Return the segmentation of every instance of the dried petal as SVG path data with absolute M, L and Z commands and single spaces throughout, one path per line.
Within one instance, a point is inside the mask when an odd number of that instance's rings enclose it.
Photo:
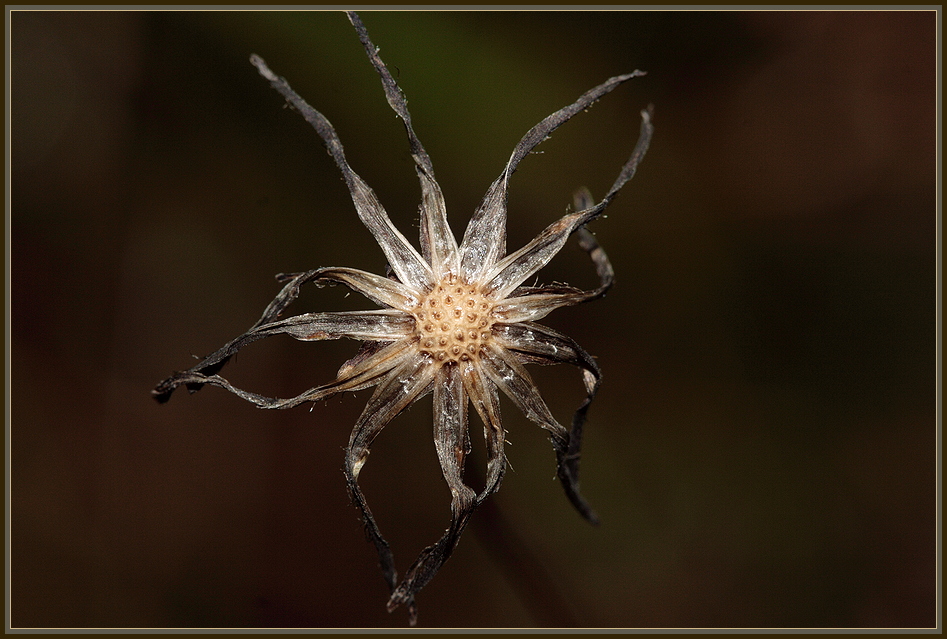
M 331 282 L 344 284 L 353 290 L 357 291 L 378 304 L 407 312 L 416 306 L 419 300 L 417 292 L 397 281 L 357 269 L 345 268 L 326 268 L 320 270 L 317 283 Z
M 460 248 L 462 265 L 467 281 L 481 280 L 484 272 L 505 255 L 507 194 L 509 179 L 522 159 L 561 125 L 627 80 L 644 75 L 644 72 L 637 70 L 631 73 L 611 78 L 604 83 L 584 93 L 576 102 L 555 112 L 529 130 L 516 146 L 503 172 L 491 186 L 468 225 Z
M 418 169 L 422 190 L 422 201 L 420 209 L 421 230 L 420 235 L 422 254 L 430 262 L 435 278 L 440 281 L 452 274 L 457 276 L 460 272 L 459 253 L 456 240 L 448 224 L 445 204 L 440 188 L 431 176 Z
M 354 503 L 361 511 L 367 535 L 375 545 L 378 552 L 383 574 L 390 590 L 394 591 L 397 584 L 397 574 L 389 544 L 384 538 L 370 510 L 357 481 L 358 475 L 368 456 L 371 443 L 386 425 L 408 406 L 425 395 L 430 390 L 434 371 L 427 358 L 418 356 L 407 361 L 387 375 L 367 404 L 353 431 L 347 451 L 344 470 L 350 495 Z M 411 625 L 416 623 L 416 610 L 411 596 L 404 602 L 409 605 Z
M 536 238 L 519 250 L 493 265 L 484 275 L 484 279 L 491 281 L 488 287 L 495 299 L 502 299 L 507 296 L 524 281 L 549 262 L 555 254 L 559 252 L 571 234 L 599 216 L 621 189 L 633 176 L 640 160 L 647 150 L 653 131 L 649 111 L 642 111 L 642 124 L 636 146 L 609 192 L 600 203 L 588 209 L 568 214 L 542 231 Z
M 365 225 L 372 233 L 400 280 L 416 288 L 428 286 L 433 282 L 429 266 L 394 225 L 373 191 L 348 165 L 342 145 L 334 128 L 326 118 L 295 93 L 284 79 L 275 75 L 261 58 L 254 54 L 250 59 L 265 79 L 293 105 L 314 128 L 323 140 L 329 152 L 342 172 L 359 216 Z
M 456 365 L 448 365 L 440 368 L 436 377 L 434 387 L 434 408 L 435 442 L 443 475 L 452 493 L 451 509 L 452 513 L 451 524 L 440 539 L 433 545 L 424 549 L 414 564 L 407 572 L 403 581 L 393 592 L 388 604 L 389 612 L 400 604 L 410 602 L 418 591 L 426 585 L 452 553 L 458 542 L 462 533 L 478 504 L 477 495 L 471 488 L 463 483 L 463 467 L 469 444 L 467 436 L 467 398 L 461 373 Z
M 500 327 L 495 334 L 496 341 L 503 347 L 516 354 L 522 363 L 533 363 L 543 365 L 566 363 L 579 367 L 582 371 L 583 381 L 586 391 L 586 398 L 574 414 L 569 434 L 569 446 L 563 462 L 568 472 L 577 482 L 583 427 L 591 404 L 601 382 L 601 372 L 598 365 L 593 358 L 572 339 L 547 327 L 532 322 Z
M 500 421 L 499 405 L 496 386 L 482 375 L 477 366 L 467 363 L 456 376 L 462 379 L 463 388 L 469 396 L 485 424 L 484 431 L 487 444 L 488 461 L 486 486 L 473 502 L 469 500 L 470 494 L 463 490 L 458 492 L 459 497 L 452 501 L 452 522 L 445 534 L 435 545 L 425 548 L 406 574 L 404 579 L 391 595 L 387 607 L 390 612 L 402 604 L 413 604 L 413 597 L 433 577 L 455 548 L 471 514 L 482 502 L 499 488 L 506 468 L 506 458 L 503 450 L 504 434 Z M 448 460 L 448 467 L 444 472 L 449 484 L 455 484 L 460 481 L 459 477 L 447 478 L 454 473 L 454 469 Z M 446 380 L 453 394 L 457 397 L 456 380 Z M 442 401 L 455 401 L 446 397 Z M 461 483 L 462 488 L 470 489 Z M 452 441 L 459 443 L 459 438 Z
M 569 432 L 555 420 L 528 373 L 513 355 L 495 346 L 484 347 L 482 360 L 484 372 L 520 409 L 529 419 L 541 427 L 549 431 L 558 462 L 557 472 L 567 496 L 579 513 L 591 523 L 598 524 L 597 516 L 579 492 L 577 475 L 573 471 L 573 467 L 566 463 L 570 449 Z
M 450 273 L 457 274 L 459 270 L 457 243 L 448 224 L 443 195 L 434 177 L 433 167 L 430 158 L 414 132 L 403 93 L 378 54 L 378 48 L 372 43 L 364 26 L 357 14 L 350 11 L 346 13 L 355 28 L 369 58 L 379 75 L 389 104 L 405 124 L 412 156 L 416 164 L 422 191 L 421 218 L 421 242 L 422 254 L 431 266 L 437 281 Z
M 512 296 L 494 306 L 494 315 L 503 323 L 513 323 L 538 320 L 557 308 L 586 302 L 602 297 L 614 282 L 614 273 L 607 257 L 592 234 L 586 228 L 580 228 L 577 232 L 581 248 L 589 252 L 602 283 L 598 288 L 588 291 L 584 291 L 565 285 L 557 284 L 538 287 L 520 287 L 511 292 Z
M 308 313 L 280 320 L 256 329 L 255 333 L 268 335 L 282 333 L 288 334 L 299 340 L 305 341 L 326 340 L 344 338 L 375 341 L 379 340 L 388 341 L 410 335 L 416 326 L 413 318 L 400 311 L 394 310 L 368 310 L 362 311 L 324 313 Z

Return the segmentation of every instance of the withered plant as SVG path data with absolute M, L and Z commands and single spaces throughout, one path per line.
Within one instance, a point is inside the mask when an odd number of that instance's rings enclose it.
M 390 275 L 382 276 L 351 268 L 333 267 L 276 276 L 286 284 L 250 329 L 186 371 L 173 374 L 151 392 L 162 403 L 181 385 L 194 392 L 206 385 L 221 387 L 262 408 L 281 409 L 324 400 L 339 393 L 376 387 L 351 435 L 343 467 L 348 489 L 380 558 L 382 572 L 391 592 L 387 610 L 406 604 L 412 626 L 418 618 L 415 597 L 450 556 L 475 509 L 500 487 L 507 464 L 498 398 L 501 391 L 533 422 L 548 431 L 557 459 L 557 474 L 570 502 L 587 521 L 597 523 L 597 517 L 579 492 L 578 479 L 582 428 L 601 379 L 599 365 L 573 339 L 536 322 L 555 309 L 601 298 L 613 283 L 613 270 L 608 258 L 585 225 L 598 218 L 633 175 L 653 136 L 650 111 L 643 111 L 638 142 L 608 193 L 596 204 L 585 189 L 576 193 L 574 209 L 517 251 L 506 253 L 507 184 L 520 161 L 562 124 L 641 71 L 610 78 L 534 126 L 515 147 L 509 161 L 476 210 L 459 245 L 448 226 L 444 200 L 429 157 L 414 132 L 405 99 L 357 14 L 347 14 L 382 82 L 388 103 L 403 121 L 421 186 L 420 253 L 395 227 L 371 188 L 350 168 L 337 133 L 326 118 L 308 104 L 256 54 L 250 58 L 261 74 L 315 128 L 343 175 L 360 219 L 374 236 L 389 262 Z M 423 550 L 400 581 L 390 549 L 357 482 L 373 440 L 393 418 L 428 393 L 433 393 L 434 442 L 443 474 L 451 492 L 452 521 L 442 538 Z M 236 388 L 218 373 L 234 354 L 251 342 L 280 333 L 305 341 L 347 338 L 364 342 L 356 355 L 342 366 L 335 380 L 288 399 L 272 398 Z M 572 364 L 580 369 L 586 393 L 567 430 L 554 418 L 523 364 Z M 590 256 L 600 279 L 600 287 L 586 291 L 562 284 L 538 285 L 524 284 L 559 252 L 573 233 Z M 318 286 L 343 284 L 381 306 L 378 310 L 302 314 L 279 319 L 304 284 L 311 282 Z M 468 430 L 468 405 L 472 405 L 483 423 L 487 454 L 486 485 L 479 494 L 463 482 L 463 470 L 471 446 Z

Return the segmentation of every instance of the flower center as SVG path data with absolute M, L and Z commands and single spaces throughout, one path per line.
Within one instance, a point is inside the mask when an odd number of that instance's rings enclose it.
M 415 318 L 420 350 L 442 363 L 467 361 L 478 356 L 481 346 L 491 337 L 493 303 L 480 294 L 479 287 L 462 283 L 452 276 L 434 287 L 418 304 L 413 311 Z

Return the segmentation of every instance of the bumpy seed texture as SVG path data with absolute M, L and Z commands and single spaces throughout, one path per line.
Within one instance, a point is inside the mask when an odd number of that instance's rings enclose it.
M 418 304 L 413 312 L 416 322 L 420 351 L 428 355 L 441 364 L 463 362 L 479 358 L 481 348 L 489 344 L 493 322 L 493 302 L 481 293 L 477 287 L 461 283 L 455 276 L 451 275 L 445 280 L 437 284 Z
M 388 261 L 392 275 L 384 277 L 355 269 L 333 267 L 277 276 L 285 285 L 254 326 L 185 372 L 176 373 L 151 391 L 162 403 L 181 385 L 194 392 L 207 385 L 223 388 L 262 408 L 280 409 L 323 400 L 341 392 L 375 388 L 349 439 L 344 468 L 347 486 L 377 552 L 390 595 L 388 610 L 407 605 L 411 626 L 417 621 L 415 598 L 452 553 L 474 510 L 499 488 L 507 465 L 504 449 L 505 433 L 500 419 L 499 392 L 504 393 L 532 421 L 548 431 L 557 459 L 557 474 L 569 500 L 583 517 L 595 524 L 598 519 L 579 492 L 578 480 L 582 427 L 601 378 L 597 362 L 572 339 L 536 322 L 554 309 L 593 300 L 604 295 L 614 280 L 610 262 L 585 225 L 598 217 L 632 177 L 653 136 L 650 110 L 643 111 L 638 141 L 607 195 L 596 204 L 585 190 L 577 192 L 573 210 L 514 253 L 506 254 L 507 185 L 519 162 L 558 127 L 627 80 L 644 74 L 639 71 L 611 78 L 531 128 L 516 146 L 505 168 L 489 188 L 459 244 L 448 226 L 445 204 L 428 155 L 415 134 L 405 100 L 358 16 L 350 11 L 349 18 L 382 82 L 389 104 L 404 123 L 422 189 L 420 254 L 395 227 L 373 191 L 349 166 L 336 131 L 326 118 L 303 100 L 255 54 L 251 60 L 265 79 L 315 128 L 344 177 L 360 219 L 373 234 Z M 389 546 L 373 517 L 357 480 L 374 438 L 400 412 L 429 393 L 433 394 L 435 445 L 442 471 L 452 495 L 450 527 L 435 544 L 423 550 L 400 581 Z M 249 343 L 279 333 L 306 341 L 347 338 L 364 342 L 356 356 L 344 364 L 335 380 L 289 399 L 271 398 L 236 388 L 218 374 L 231 357 Z M 586 395 L 567 430 L 552 415 L 523 364 L 574 364 L 581 372 Z M 525 286 L 525 282 L 550 261 L 573 233 L 590 256 L 600 279 L 600 287 L 586 292 L 566 285 Z M 332 313 L 307 313 L 280 319 L 281 314 L 309 281 L 319 286 L 342 284 L 378 303 L 379 310 Z M 487 452 L 486 486 L 478 493 L 463 482 L 464 463 L 469 450 L 468 411 L 470 404 L 483 422 Z

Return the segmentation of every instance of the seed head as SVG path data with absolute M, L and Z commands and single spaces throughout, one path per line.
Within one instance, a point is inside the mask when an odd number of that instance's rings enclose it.
M 373 191 L 350 167 L 335 129 L 322 114 L 310 106 L 256 54 L 250 58 L 261 74 L 315 128 L 344 177 L 360 219 L 373 234 L 389 263 L 393 275 L 384 277 L 355 269 L 333 267 L 277 276 L 285 285 L 256 324 L 190 369 L 171 376 L 151 392 L 162 403 L 181 385 L 193 392 L 208 384 L 223 388 L 262 408 L 279 409 L 320 401 L 342 392 L 375 388 L 349 439 L 344 469 L 349 492 L 378 551 L 382 572 L 391 591 L 387 609 L 406 604 L 412 626 L 416 620 L 415 596 L 451 555 L 473 511 L 499 488 L 506 469 L 505 435 L 500 416 L 499 393 L 503 393 L 532 421 L 548 431 L 557 457 L 557 474 L 570 501 L 582 516 L 594 524 L 598 519 L 579 492 L 578 477 L 582 430 L 587 412 L 601 380 L 596 361 L 572 339 L 536 322 L 554 309 L 601 298 L 612 284 L 614 273 L 605 253 L 584 226 L 598 217 L 633 175 L 653 135 L 650 110 L 643 111 L 638 141 L 607 195 L 596 204 L 586 189 L 576 193 L 574 210 L 546 228 L 535 239 L 511 254 L 505 253 L 508 181 L 521 160 L 561 125 L 627 80 L 644 74 L 639 71 L 613 77 L 541 121 L 518 142 L 505 168 L 489 188 L 459 244 L 448 226 L 445 204 L 428 155 L 415 134 L 404 98 L 357 15 L 350 11 L 349 17 L 381 81 L 389 104 L 403 121 L 422 189 L 420 254 L 395 227 Z M 452 520 L 442 539 L 425 550 L 400 580 L 390 548 L 377 525 L 357 481 L 375 436 L 398 414 L 428 393 L 433 393 L 435 444 L 442 471 L 452 496 Z M 289 399 L 271 398 L 236 388 L 217 373 L 246 344 L 278 333 L 306 341 L 347 338 L 364 342 L 358 354 L 342 366 L 336 379 Z M 568 363 L 580 369 L 587 396 L 566 430 L 552 415 L 523 364 Z M 565 285 L 525 286 L 526 282 L 555 256 L 573 233 L 591 258 L 600 279 L 600 287 L 586 291 Z M 280 315 L 309 281 L 319 286 L 342 283 L 379 304 L 379 310 L 335 313 L 310 313 L 279 319 Z M 463 482 L 463 467 L 469 449 L 468 405 L 472 405 L 484 424 L 487 453 L 486 485 L 479 494 Z

